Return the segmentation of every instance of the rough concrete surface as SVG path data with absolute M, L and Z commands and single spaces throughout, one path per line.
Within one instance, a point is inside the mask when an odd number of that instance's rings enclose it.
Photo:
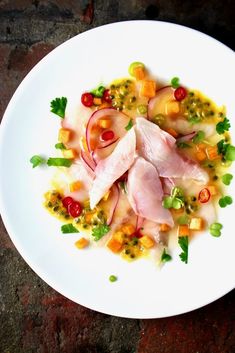
M 205 307 L 190 313 L 171 318 L 151 320 L 136 320 L 113 317 L 95 312 L 73 303 L 54 291 L 33 272 L 20 256 L 12 243 L 2 223 L 0 222 L 0 353 L 135 353 L 235 353 L 235 291 L 231 292 L 219 300 Z M 231 0 L 219 1 L 215 0 L 207 1 L 151 0 L 122 0 L 118 1 L 110 0 L 105 1 L 97 0 L 0 0 L 0 116 L 1 118 L 14 91 L 28 72 L 38 61 L 55 47 L 69 38 L 88 29 L 104 24 L 123 20 L 142 19 L 160 20 L 174 22 L 198 29 L 222 41 L 235 50 L 235 1 Z

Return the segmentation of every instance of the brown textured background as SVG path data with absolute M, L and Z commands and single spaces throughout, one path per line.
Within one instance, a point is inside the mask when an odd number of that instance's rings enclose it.
M 0 221 L 0 353 L 182 353 L 235 353 L 235 290 L 213 303 L 193 312 L 171 318 L 148 320 L 123 319 L 98 313 L 73 303 L 57 293 L 46 284 L 28 267 L 11 242 L 2 223 Z M 98 0 L 49 0 L 1 0 L 0 5 L 0 116 L 1 118 L 12 95 L 19 84 L 32 67 L 44 56 L 59 44 L 79 33 L 91 28 L 104 24 L 123 20 L 142 19 L 160 20 L 174 22 L 198 29 L 222 41 L 235 50 L 235 1 L 203 1 L 161 0 L 157 1 L 139 0 L 102 1 Z

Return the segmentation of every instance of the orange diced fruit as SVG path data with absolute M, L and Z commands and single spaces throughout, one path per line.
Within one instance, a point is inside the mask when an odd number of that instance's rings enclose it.
M 111 127 L 112 123 L 111 119 L 109 118 L 101 118 L 103 119 L 99 119 L 98 122 L 99 127 L 104 128 L 102 129 L 107 129 Z
M 180 103 L 177 101 L 169 101 L 166 105 L 166 111 L 167 115 L 171 115 L 178 114 L 180 111 Z
M 187 225 L 179 225 L 178 230 L 178 235 L 179 237 L 184 236 L 189 236 L 190 231 L 189 230 L 189 226 Z
M 74 192 L 80 190 L 82 186 L 82 182 L 78 180 L 79 181 L 75 181 L 71 183 L 70 182 L 69 189 L 70 187 L 70 192 Z
M 66 149 L 68 150 L 63 150 L 63 154 L 64 158 L 70 159 L 74 159 L 77 155 L 77 154 L 76 150 L 72 149 Z
M 143 80 L 145 76 L 145 71 L 144 67 L 138 66 L 134 68 L 133 71 L 133 76 L 138 80 Z
M 206 148 L 206 152 L 209 160 L 213 160 L 221 158 L 220 157 L 220 155 L 218 153 L 217 145 L 212 147 L 211 146 Z
M 58 140 L 63 143 L 68 143 L 72 136 L 72 131 L 68 129 L 61 128 L 59 131 L 59 133 Z
M 144 80 L 142 83 L 140 90 L 140 96 L 150 98 L 155 96 L 156 92 L 156 82 L 151 80 Z
M 161 224 L 160 227 L 160 231 L 165 232 L 170 231 L 171 227 L 167 224 Z
M 88 246 L 89 244 L 89 240 L 83 237 L 81 238 L 77 241 L 76 240 L 75 245 L 78 249 L 82 249 Z
M 207 185 L 207 189 L 209 190 L 211 196 L 213 196 L 217 195 L 217 189 L 215 185 L 209 185 L 208 187 Z
M 165 132 L 167 132 L 174 137 L 177 138 L 179 134 L 178 134 L 177 130 L 176 132 L 173 128 L 169 128 L 165 130 L 167 131 Z
M 103 103 L 102 104 L 98 106 L 98 110 L 105 108 L 111 107 L 111 103 L 105 102 Z
M 200 143 L 196 145 L 196 148 L 199 150 L 205 150 L 205 149 L 207 145 L 204 143 Z
M 112 252 L 117 253 L 121 251 L 122 247 L 122 243 L 117 240 L 114 237 L 110 239 L 107 245 L 107 246 Z
M 154 241 L 150 236 L 146 235 L 145 235 L 139 239 L 139 241 L 141 244 L 142 245 L 146 248 L 148 249 L 154 246 L 155 242 Z
M 189 229 L 194 230 L 202 230 L 203 226 L 203 219 L 199 217 L 195 217 L 190 220 Z
M 114 233 L 113 238 L 121 244 L 123 245 L 124 241 L 124 232 L 120 231 L 116 231 L 118 232 Z
M 135 231 L 135 226 L 132 224 L 126 224 L 124 225 L 123 225 L 121 229 L 124 234 L 129 235 L 133 234 Z
M 101 105 L 102 103 L 102 99 L 97 97 L 94 97 L 93 100 L 93 104 L 97 106 Z
M 204 161 L 207 157 L 206 153 L 202 150 L 199 150 L 199 151 L 195 153 L 195 155 L 196 157 L 199 162 Z

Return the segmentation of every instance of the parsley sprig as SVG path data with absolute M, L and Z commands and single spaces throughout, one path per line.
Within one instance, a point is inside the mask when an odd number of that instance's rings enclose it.
M 99 240 L 106 234 L 110 231 L 110 227 L 105 223 L 105 224 L 98 225 L 92 229 L 92 236 L 93 236 L 95 241 L 98 241 Z
M 188 261 L 188 236 L 183 236 L 178 238 L 178 243 L 180 246 L 182 250 L 182 251 L 179 256 L 182 262 L 186 263 L 187 265 Z

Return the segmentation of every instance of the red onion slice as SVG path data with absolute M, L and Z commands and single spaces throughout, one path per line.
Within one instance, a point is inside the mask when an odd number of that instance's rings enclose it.
M 96 165 L 93 159 L 91 159 L 89 154 L 87 154 L 89 153 L 82 150 L 81 151 L 81 159 L 85 164 L 87 166 L 94 172 Z
M 176 142 L 181 142 L 190 141 L 197 133 L 198 132 L 194 131 L 190 133 L 180 137 L 176 139 Z
M 107 225 L 109 225 L 111 224 L 117 207 L 119 199 L 120 194 L 118 186 L 115 183 L 112 187 L 111 191 L 113 195 L 112 196 L 112 203 L 110 207 L 109 217 L 108 217 L 107 221 Z
M 142 217 L 137 215 L 136 224 L 136 231 L 137 231 L 141 228 L 142 228 L 145 218 Z

